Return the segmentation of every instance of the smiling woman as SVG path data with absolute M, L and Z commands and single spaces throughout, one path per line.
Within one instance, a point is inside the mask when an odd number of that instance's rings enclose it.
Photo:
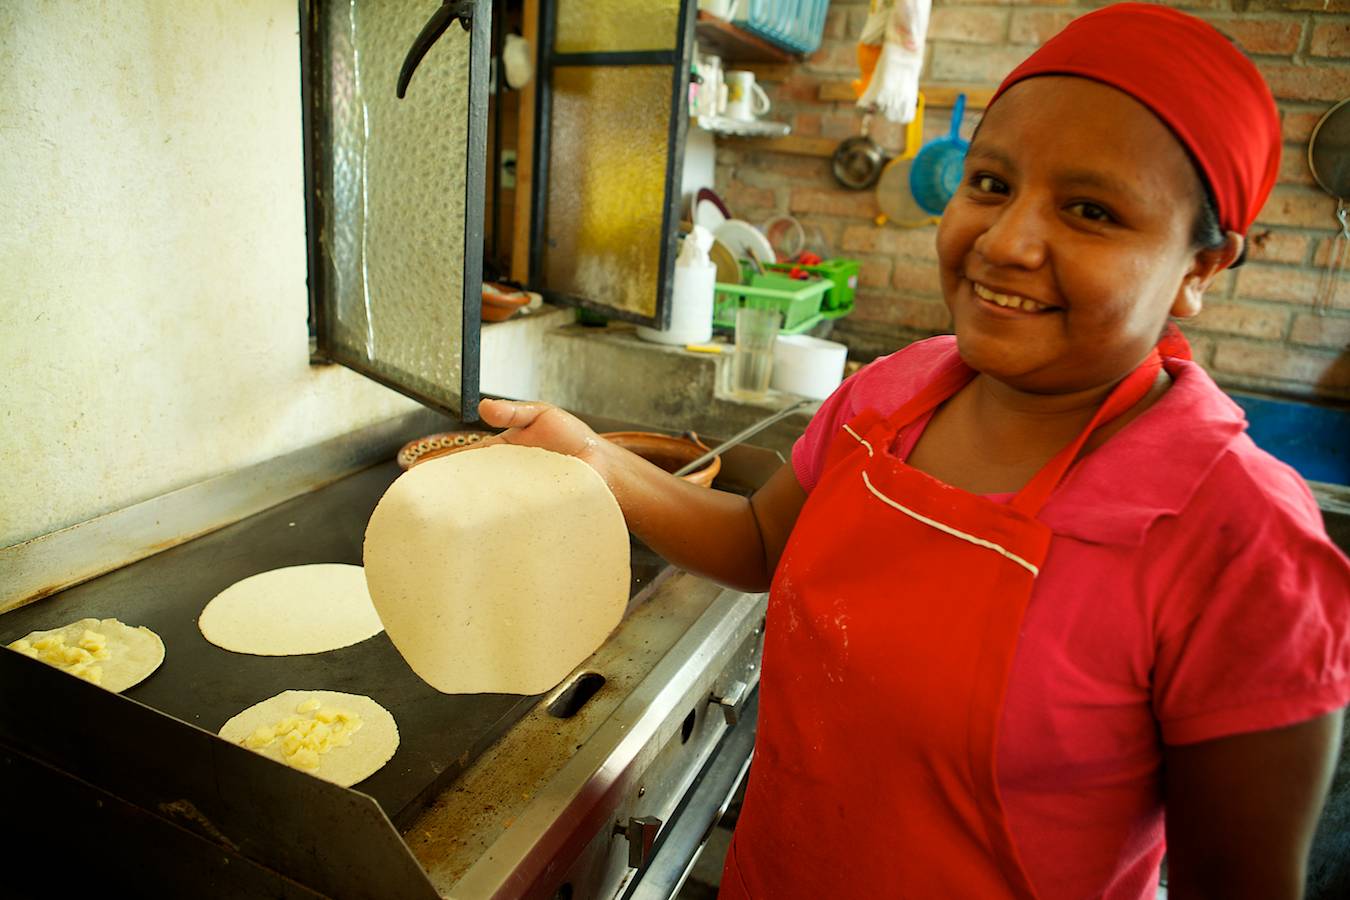
M 1245 235 L 1278 173 L 1280 129 L 1272 97 L 1252 63 L 1207 23 L 1160 6 L 1122 3 L 1082 16 L 1012 73 L 991 101 L 937 235 L 941 282 L 957 333 L 911 345 L 862 369 L 826 401 L 794 448 L 791 462 L 749 500 L 687 487 L 598 438 L 565 413 L 539 404 L 486 403 L 481 413 L 511 441 L 577 455 L 603 474 L 637 536 L 677 565 L 747 589 L 771 587 L 754 764 L 721 886 L 723 898 L 873 896 L 1152 900 L 1166 848 L 1173 897 L 1299 898 L 1310 838 L 1327 788 L 1350 677 L 1350 564 L 1326 537 L 1316 505 L 1298 475 L 1251 443 L 1240 412 L 1196 363 L 1170 320 L 1196 314 L 1213 279 L 1240 258 Z

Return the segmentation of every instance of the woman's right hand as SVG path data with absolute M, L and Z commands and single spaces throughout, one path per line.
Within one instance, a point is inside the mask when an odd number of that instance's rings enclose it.
M 548 403 L 483 399 L 478 406 L 479 414 L 488 425 L 506 430 L 481 442 L 485 445 L 504 443 L 541 448 L 566 455 L 575 456 L 600 470 L 600 451 L 603 441 L 591 428 L 570 413 Z

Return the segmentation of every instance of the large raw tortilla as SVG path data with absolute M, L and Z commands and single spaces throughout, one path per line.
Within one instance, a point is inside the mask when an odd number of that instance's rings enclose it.
M 310 774 L 345 787 L 356 784 L 378 771 L 392 758 L 399 744 L 399 734 L 394 718 L 384 707 L 367 696 L 321 690 L 289 690 L 249 707 L 231 718 L 220 728 L 219 736 L 234 743 L 241 743 L 260 727 L 271 727 L 289 716 L 296 715 L 298 706 L 311 698 L 317 700 L 324 706 L 340 708 L 359 715 L 363 726 L 353 734 L 350 745 L 332 748 L 320 756 L 319 768 Z M 254 751 L 285 764 L 280 740 Z
M 627 602 L 630 577 L 629 540 L 622 512 L 601 476 L 580 460 L 540 449 L 497 444 L 424 462 L 398 478 L 381 500 L 368 523 L 364 547 L 365 569 L 372 599 L 393 644 L 422 679 L 444 693 L 538 694 L 551 688 L 598 649 L 620 621 Z
M 378 634 L 383 627 L 371 602 L 361 566 L 337 564 L 316 564 L 289 567 L 264 572 L 237 582 L 211 600 L 198 618 L 199 628 L 208 641 L 230 651 L 263 656 L 301 655 L 330 651 L 354 644 Z
M 102 675 L 98 685 L 118 694 L 139 683 L 155 671 L 165 659 L 165 647 L 161 638 L 154 632 L 143 626 L 129 626 L 116 619 L 103 619 L 85 618 L 59 628 L 32 632 L 21 639 L 32 643 L 49 636 L 62 635 L 67 645 L 76 645 L 86 629 L 103 634 L 106 638 L 105 648 L 109 654 L 109 658 L 94 663 L 102 668 Z

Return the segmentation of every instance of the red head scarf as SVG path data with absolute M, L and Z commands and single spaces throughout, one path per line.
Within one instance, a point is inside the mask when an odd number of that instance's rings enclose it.
M 1169 8 L 1139 3 L 1120 3 L 1078 17 L 1008 75 L 998 89 L 990 105 L 1013 84 L 1038 75 L 1073 75 L 1095 80 L 1121 90 L 1147 107 L 1171 129 L 1197 162 L 1215 198 L 1222 230 L 1246 234 L 1272 189 L 1278 174 L 1281 138 L 1279 118 L 1271 92 L 1253 63 L 1216 29 L 1201 20 Z

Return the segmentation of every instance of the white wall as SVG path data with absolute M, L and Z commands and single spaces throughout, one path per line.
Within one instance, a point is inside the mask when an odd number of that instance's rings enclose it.
M 339 367 L 311 367 L 307 360 L 306 260 L 296 0 L 26 0 L 0 5 L 0 398 L 0 547 L 16 543 L 205 478 L 311 444 L 414 408 L 414 403 Z

